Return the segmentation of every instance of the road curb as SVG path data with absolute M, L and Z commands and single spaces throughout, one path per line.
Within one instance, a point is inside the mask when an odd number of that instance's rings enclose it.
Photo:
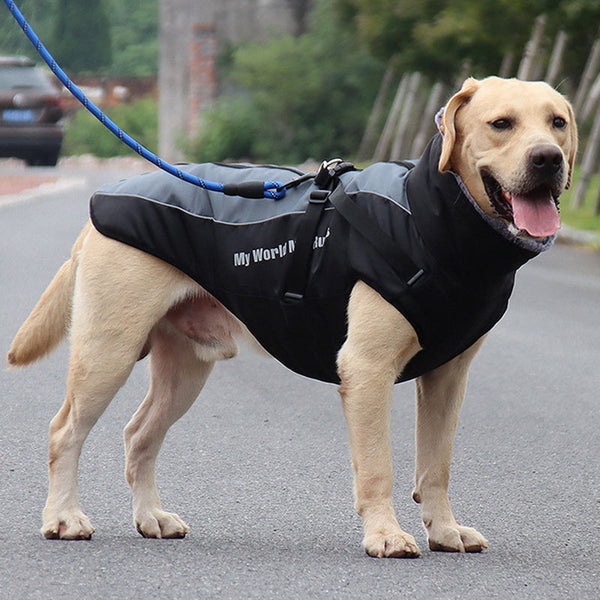
M 557 235 L 557 241 L 566 245 L 581 246 L 597 250 L 600 250 L 600 235 L 592 231 L 579 230 L 567 225 L 563 224 Z

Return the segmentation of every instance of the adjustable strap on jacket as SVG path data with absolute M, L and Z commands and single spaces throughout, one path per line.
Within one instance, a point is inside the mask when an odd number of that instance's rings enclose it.
M 343 189 L 339 182 L 341 174 L 355 169 L 354 164 L 338 159 L 323 162 L 314 178 L 314 182 L 320 189 L 314 190 L 310 193 L 308 206 L 305 212 L 301 226 L 299 230 L 293 255 L 293 261 L 289 272 L 283 297 L 287 303 L 295 303 L 303 299 L 309 275 L 314 242 L 322 215 L 326 205 L 331 199 L 332 194 L 343 193 Z
M 340 215 L 369 242 L 389 265 L 394 268 L 407 262 L 407 257 L 398 244 L 385 232 L 378 226 L 365 209 L 355 202 L 340 186 L 330 195 L 329 199 Z M 414 265 L 414 274 L 406 282 L 408 286 L 412 285 L 424 274 L 424 270 Z

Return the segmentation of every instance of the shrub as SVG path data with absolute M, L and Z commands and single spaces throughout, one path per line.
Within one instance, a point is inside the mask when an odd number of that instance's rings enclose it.
M 256 140 L 260 135 L 260 123 L 262 119 L 260 113 L 247 96 L 220 97 L 211 108 L 203 113 L 199 127 L 198 135 L 190 143 L 187 153 L 194 162 L 203 162 L 222 161 L 228 159 L 235 159 L 250 158 L 254 156 L 254 147 Z
M 91 114 L 86 110 L 80 109 L 67 122 L 62 154 L 67 155 L 91 154 L 103 158 L 127 154 L 133 151 L 107 129 Z M 149 97 L 115 107 L 107 112 L 109 118 L 134 139 L 151 151 L 156 152 L 158 140 L 158 110 L 156 100 Z

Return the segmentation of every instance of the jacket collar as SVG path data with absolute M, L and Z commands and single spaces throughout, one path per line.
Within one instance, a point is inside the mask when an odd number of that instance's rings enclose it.
M 503 222 L 487 215 L 473 199 L 458 175 L 452 172 L 439 173 L 438 166 L 442 143 L 442 134 L 437 134 L 430 142 L 422 157 L 408 175 L 407 189 L 408 201 L 418 230 L 429 253 L 435 261 L 457 274 L 467 275 L 471 273 L 501 275 L 514 272 L 526 262 L 551 246 L 555 236 L 538 240 L 521 238 L 512 234 Z

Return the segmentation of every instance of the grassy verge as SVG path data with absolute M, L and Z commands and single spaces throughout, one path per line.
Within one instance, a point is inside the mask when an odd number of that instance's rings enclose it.
M 575 189 L 577 185 L 577 177 L 574 178 L 574 184 L 561 197 L 560 209 L 562 222 L 572 228 L 581 231 L 591 232 L 595 233 L 597 237 L 597 241 L 595 245 L 600 245 L 600 215 L 594 213 L 596 199 L 599 191 L 600 181 L 600 176 L 594 176 L 591 182 L 582 207 L 574 209 L 571 205 Z

